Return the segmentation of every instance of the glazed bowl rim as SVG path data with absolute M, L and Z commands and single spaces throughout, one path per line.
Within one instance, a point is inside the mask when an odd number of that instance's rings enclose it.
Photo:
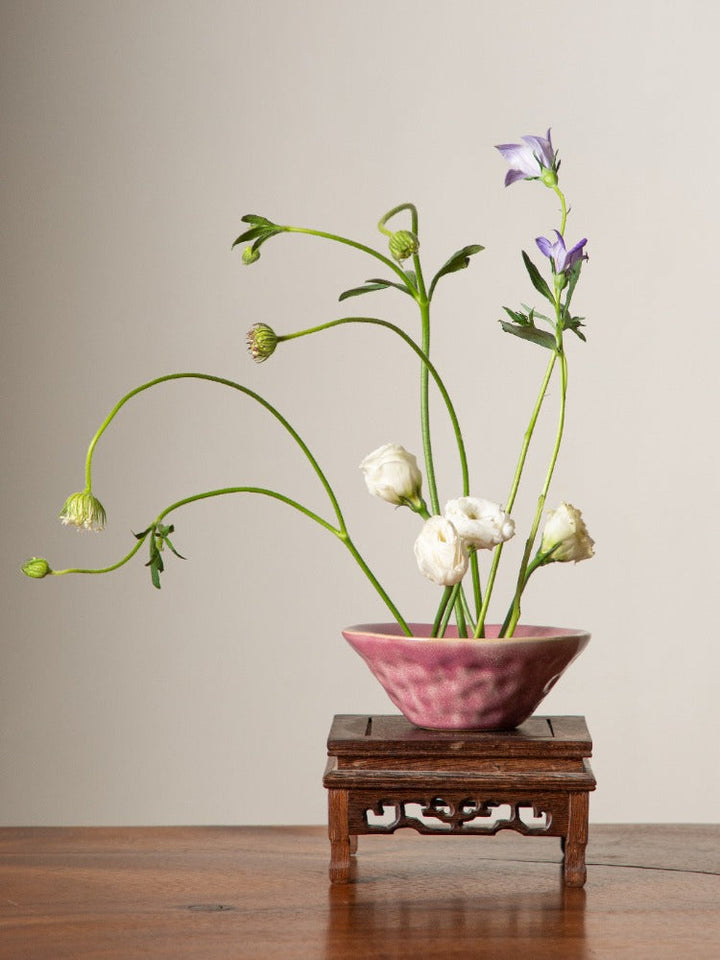
M 397 633 L 387 631 L 388 626 L 400 630 L 399 625 L 393 622 L 356 624 L 342 628 L 342 633 L 346 640 L 350 636 L 371 639 L 427 644 L 438 643 L 446 647 L 455 645 L 467 648 L 468 646 L 497 647 L 501 645 L 511 645 L 515 647 L 521 644 L 534 644 L 558 641 L 579 640 L 590 641 L 591 633 L 585 629 L 528 624 L 522 626 L 543 632 L 535 636 L 518 636 L 510 638 L 473 638 L 408 636 L 401 632 Z M 428 623 L 409 622 L 408 626 L 412 629 L 417 626 L 427 627 Z M 497 624 L 488 624 L 488 628 L 500 626 Z

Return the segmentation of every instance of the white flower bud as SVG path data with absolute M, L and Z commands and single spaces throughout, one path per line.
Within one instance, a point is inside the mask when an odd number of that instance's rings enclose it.
M 414 545 L 415 556 L 420 570 L 426 578 L 442 586 L 451 586 L 461 581 L 468 568 L 468 557 L 465 545 L 452 523 L 444 517 L 435 515 L 427 520 Z
M 407 503 L 419 504 L 422 478 L 415 456 L 411 454 L 400 445 L 387 443 L 369 454 L 360 465 L 369 492 L 392 504 L 399 505 Z
M 469 545 L 479 549 L 491 549 L 513 537 L 515 533 L 515 523 L 501 506 L 493 502 L 473 497 L 462 497 L 451 501 L 445 505 L 444 516 L 452 523 L 463 540 Z
M 587 528 L 582 518 L 581 512 L 568 503 L 562 502 L 558 508 L 550 513 L 544 528 L 540 553 L 544 554 L 552 550 L 547 562 L 565 562 L 572 561 L 577 562 L 594 556 L 594 542 L 589 535 Z

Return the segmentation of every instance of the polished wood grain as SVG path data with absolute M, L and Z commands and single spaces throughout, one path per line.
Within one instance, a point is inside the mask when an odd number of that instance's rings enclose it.
M 420 729 L 399 715 L 335 715 L 327 742 L 328 760 L 323 782 L 328 791 L 328 817 L 331 852 L 329 875 L 333 883 L 348 883 L 351 878 L 351 849 L 357 835 L 390 834 L 407 827 L 425 835 L 458 835 L 472 841 L 479 835 L 491 836 L 507 828 L 524 834 L 559 837 L 564 855 L 564 883 L 581 888 L 586 880 L 585 856 L 589 810 L 588 793 L 597 785 L 588 760 L 592 753 L 592 741 L 583 716 L 534 716 L 516 729 L 505 731 L 443 731 Z
M 422 837 L 408 830 L 386 837 L 361 837 L 353 884 L 333 886 L 327 880 L 328 830 L 320 827 L 78 828 L 0 829 L 0 959 L 5 960 L 134 960 L 147 957 L 162 960 L 374 960 L 450 960 L 462 958 L 549 960 L 717 960 L 720 956 L 720 826 L 590 826 L 587 887 L 577 890 L 562 885 L 557 840 L 502 834 L 492 838 Z

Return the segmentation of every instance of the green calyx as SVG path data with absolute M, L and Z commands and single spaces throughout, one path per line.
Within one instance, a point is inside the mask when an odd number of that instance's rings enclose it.
M 33 557 L 25 562 L 22 567 L 23 573 L 27 576 L 34 579 L 41 579 L 52 572 L 47 559 Z
M 419 249 L 419 241 L 417 236 L 412 231 L 406 230 L 400 230 L 391 235 L 389 241 L 389 247 L 392 257 L 399 262 L 406 260 L 417 253 Z
M 248 332 L 246 339 L 249 352 L 253 360 L 259 363 L 268 359 L 274 352 L 279 341 L 278 336 L 269 325 L 262 323 L 256 323 Z

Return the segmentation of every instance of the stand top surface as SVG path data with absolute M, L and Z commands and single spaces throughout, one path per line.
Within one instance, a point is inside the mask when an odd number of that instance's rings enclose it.
M 556 757 L 573 758 L 588 757 L 592 754 L 592 742 L 584 716 L 533 716 L 516 729 L 507 731 L 437 731 L 416 727 L 401 715 L 335 715 L 328 739 L 328 754 L 332 756 L 389 756 Z

